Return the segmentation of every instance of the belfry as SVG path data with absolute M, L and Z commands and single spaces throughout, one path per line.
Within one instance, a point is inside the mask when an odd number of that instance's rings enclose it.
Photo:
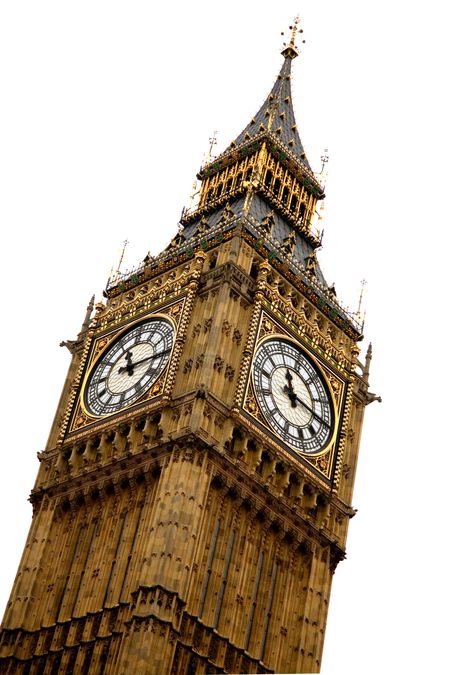
M 3 621 L 0 642 L 0 670 L 6 674 L 193 675 L 203 673 L 317 673 L 320 668 L 333 572 L 344 556 L 359 444 L 365 406 L 376 398 L 369 391 L 370 347 L 364 363 L 358 358 L 363 326 L 340 305 L 334 287 L 327 284 L 316 254 L 322 239 L 315 222 L 318 203 L 325 198 L 323 186 L 307 160 L 295 119 L 291 91 L 291 66 L 297 54 L 295 22 L 277 79 L 263 105 L 230 145 L 201 168 L 198 201 L 183 212 L 180 225 L 168 247 L 155 257 L 148 255 L 133 272 L 109 280 L 102 303 L 91 301 L 78 336 L 67 344 L 72 358 L 46 449 L 39 456 L 40 467 L 30 499 L 33 509 L 32 524 Z

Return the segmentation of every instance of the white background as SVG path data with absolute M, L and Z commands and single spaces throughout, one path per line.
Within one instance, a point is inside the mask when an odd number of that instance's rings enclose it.
M 356 311 L 361 279 L 367 279 L 364 355 L 369 340 L 373 341 L 371 388 L 384 399 L 367 407 L 354 499 L 358 514 L 349 525 L 348 556 L 335 573 L 322 668 L 324 675 L 443 672 L 447 663 L 448 565 L 448 280 L 447 263 L 449 123 L 447 21 L 444 2 L 334 0 L 191 2 L 85 2 L 4 0 L 0 5 L 0 182 L 2 321 L 0 353 L 2 420 L 0 428 L 1 608 L 6 604 L 30 523 L 31 507 L 27 501 L 37 470 L 36 451 L 43 450 L 69 364 L 69 351 L 58 346 L 61 340 L 76 338 L 92 293 L 99 301 L 111 268 L 117 266 L 123 240 L 130 240 L 122 271 L 139 263 L 148 251 L 156 255 L 171 239 L 214 130 L 218 129 L 217 153 L 224 149 L 260 107 L 282 65 L 280 34 L 300 12 L 306 43 L 293 65 L 293 93 L 298 127 L 311 164 L 318 171 L 325 146 L 330 156 L 324 224 L 324 246 L 318 257 L 326 276 L 346 305 Z

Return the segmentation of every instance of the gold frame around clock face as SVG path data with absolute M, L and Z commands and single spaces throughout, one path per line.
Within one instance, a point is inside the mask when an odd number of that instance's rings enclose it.
M 168 365 L 174 344 L 175 329 L 172 322 L 165 315 L 155 315 L 136 323 L 120 332 L 93 363 L 85 379 L 81 397 L 82 405 L 90 416 L 102 417 L 113 414 L 133 404 L 150 389 Z
M 257 402 L 264 417 L 270 427 L 282 441 L 299 454 L 316 455 L 325 453 L 336 436 L 337 418 L 334 400 L 321 368 L 299 344 L 283 335 L 271 335 L 260 342 L 255 352 L 252 367 L 253 385 Z

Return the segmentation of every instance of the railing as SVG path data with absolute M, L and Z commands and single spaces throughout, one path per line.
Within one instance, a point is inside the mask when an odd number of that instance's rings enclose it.
M 247 229 L 262 242 L 268 253 L 269 262 L 276 259 L 287 266 L 295 274 L 301 277 L 304 283 L 314 291 L 330 308 L 335 310 L 337 314 L 349 321 L 356 331 L 362 334 L 363 324 L 354 313 L 350 312 L 348 308 L 340 304 L 327 286 L 308 274 L 306 268 L 297 258 L 282 251 L 280 244 L 262 229 L 259 222 L 251 215 L 246 215 Z M 218 223 L 206 233 L 194 235 L 190 239 L 174 248 L 170 248 L 151 258 L 148 262 L 116 276 L 108 281 L 105 292 L 135 278 L 137 284 L 140 276 L 147 269 L 157 268 L 161 263 L 167 262 L 175 257 L 181 257 L 187 252 L 191 258 L 194 254 L 194 250 L 205 245 L 211 239 L 217 237 L 231 229 L 236 221 L 243 217 L 240 213 L 233 216 L 224 223 Z
M 213 236 L 216 237 L 231 228 L 233 223 L 241 216 L 233 216 L 230 220 L 222 224 L 218 224 L 206 233 L 195 235 L 175 248 L 166 249 L 156 256 L 150 258 L 148 262 L 142 264 L 123 273 L 117 273 L 107 281 L 106 291 L 117 286 L 122 282 L 123 283 L 136 277 L 136 282 L 141 274 L 147 269 L 157 268 L 160 264 L 166 262 L 175 257 L 182 257 L 184 253 L 189 253 L 191 258 L 196 247 L 201 246 L 202 242 L 207 241 Z

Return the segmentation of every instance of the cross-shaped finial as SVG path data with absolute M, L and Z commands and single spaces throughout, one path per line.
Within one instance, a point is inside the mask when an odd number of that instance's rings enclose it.
M 299 16 L 297 15 L 294 20 L 293 25 L 289 26 L 290 31 L 291 29 L 291 34 L 290 45 L 291 47 L 295 47 L 295 38 L 298 28 L 299 20 Z M 300 32 L 304 32 L 301 30 L 300 28 Z
M 325 170 L 326 164 L 327 164 L 329 160 L 328 149 L 326 148 L 325 147 L 324 152 L 320 159 L 321 159 L 322 164 L 321 173 L 323 175 Z
M 298 15 L 297 15 L 294 20 L 293 24 L 289 26 L 289 30 L 291 31 L 291 35 L 290 39 L 289 44 L 283 43 L 285 48 L 281 53 L 285 56 L 289 56 L 294 59 L 298 55 L 298 51 L 295 44 L 295 41 L 297 33 L 303 33 L 303 29 L 299 28 L 300 19 Z M 303 45 L 306 40 L 302 40 Z M 283 31 L 280 35 L 284 35 Z
M 213 146 L 217 144 L 217 140 L 216 135 L 217 137 L 217 130 L 215 130 L 212 137 L 209 140 L 210 144 L 209 153 L 210 157 L 212 156 Z

